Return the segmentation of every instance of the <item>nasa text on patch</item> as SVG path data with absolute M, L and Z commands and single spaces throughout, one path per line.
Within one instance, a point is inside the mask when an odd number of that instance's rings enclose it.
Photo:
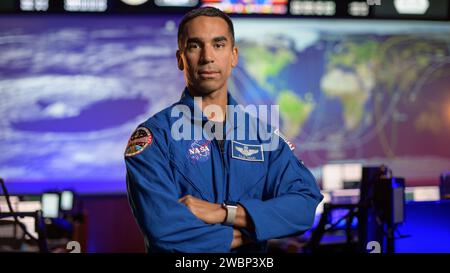
M 210 142 L 209 140 L 193 140 L 190 144 L 188 150 L 188 156 L 191 160 L 193 162 L 203 162 L 207 161 L 210 157 L 210 153 L 211 153 L 209 146 Z
M 232 141 L 232 157 L 237 159 L 249 161 L 264 161 L 264 157 L 262 145 L 254 145 L 241 143 L 236 141 Z

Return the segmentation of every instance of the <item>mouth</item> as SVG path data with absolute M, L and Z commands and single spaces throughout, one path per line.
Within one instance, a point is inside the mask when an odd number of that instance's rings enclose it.
M 201 76 L 199 77 L 207 78 L 211 78 L 216 76 L 220 73 L 219 72 L 212 70 L 202 70 L 197 73 Z

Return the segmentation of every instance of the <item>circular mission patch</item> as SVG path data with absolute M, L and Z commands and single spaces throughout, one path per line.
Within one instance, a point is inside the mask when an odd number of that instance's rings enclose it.
M 144 127 L 138 127 L 133 133 L 128 142 L 125 152 L 125 156 L 133 156 L 138 154 L 144 151 L 145 148 L 151 145 L 153 138 L 152 134 L 151 134 L 150 130 Z

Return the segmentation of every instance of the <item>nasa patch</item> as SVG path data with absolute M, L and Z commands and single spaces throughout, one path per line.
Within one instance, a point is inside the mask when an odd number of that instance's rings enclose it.
M 208 140 L 193 140 L 190 144 L 187 151 L 188 155 L 188 158 L 190 158 L 192 162 L 203 162 L 207 161 L 210 157 L 211 152 L 209 147 L 210 141 Z
M 125 152 L 125 156 L 133 156 L 138 154 L 144 151 L 144 149 L 152 144 L 153 138 L 152 134 L 151 134 L 150 130 L 144 127 L 138 127 L 133 133 L 128 142 Z
M 292 152 L 295 148 L 295 145 L 288 140 L 287 137 L 284 136 L 279 130 L 280 129 L 277 129 L 273 132 L 277 135 L 282 139 L 283 139 L 285 143 L 289 146 L 289 147 Z

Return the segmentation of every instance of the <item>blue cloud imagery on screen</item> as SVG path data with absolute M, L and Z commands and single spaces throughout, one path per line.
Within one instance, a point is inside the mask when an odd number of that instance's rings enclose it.
M 17 181 L 56 182 L 66 181 L 93 182 L 122 182 L 124 178 L 123 153 L 129 136 L 137 125 L 178 97 L 183 84 L 182 74 L 176 69 L 175 54 L 176 46 L 176 27 L 173 19 L 163 18 L 139 19 L 124 17 L 117 18 L 69 17 L 41 17 L 27 18 L 12 17 L 2 19 L 0 31 L 0 92 L 1 96 L 0 109 L 0 174 L 11 182 Z

